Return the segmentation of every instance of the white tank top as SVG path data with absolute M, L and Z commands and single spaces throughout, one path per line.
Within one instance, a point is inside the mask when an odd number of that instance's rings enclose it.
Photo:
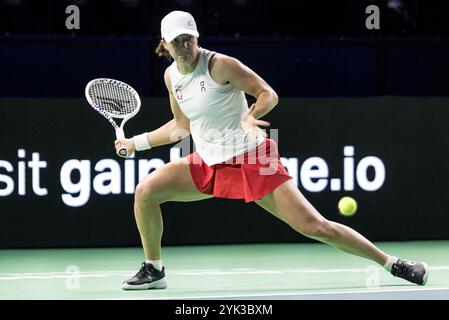
M 190 121 L 190 131 L 197 151 L 205 163 L 209 166 L 226 161 L 249 150 L 253 149 L 264 141 L 263 135 L 259 134 L 255 143 L 250 139 L 243 140 L 243 131 L 240 125 L 241 116 L 249 108 L 244 92 L 236 88 L 231 84 L 222 85 L 213 80 L 209 72 L 209 62 L 215 52 L 200 48 L 200 52 L 198 62 L 193 72 L 186 75 L 180 74 L 175 61 L 171 64 L 169 71 L 170 80 L 173 94 L 183 113 Z

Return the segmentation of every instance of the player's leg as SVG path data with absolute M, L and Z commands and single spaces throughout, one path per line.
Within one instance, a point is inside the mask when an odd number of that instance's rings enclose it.
M 169 163 L 155 170 L 145 178 L 137 185 L 135 193 L 134 212 L 144 251 L 147 260 L 159 260 L 161 257 L 161 241 L 163 230 L 163 223 L 160 204 L 169 201 L 193 201 L 200 200 L 212 197 L 212 196 L 199 192 L 192 179 L 188 163 L 184 159 L 180 159 Z
M 135 194 L 134 211 L 135 217 L 146 259 L 147 260 L 152 260 L 151 263 L 144 262 L 140 270 L 131 278 L 123 282 L 122 289 L 128 290 L 145 289 L 151 289 L 155 288 L 162 289 L 167 287 L 167 283 L 165 277 L 165 271 L 161 263 L 161 241 L 163 230 L 163 223 L 160 204 L 169 201 L 191 201 L 200 200 L 212 197 L 197 190 L 190 173 L 189 164 L 183 159 L 169 163 L 155 170 L 145 178 L 137 185 Z M 156 266 L 156 262 L 160 264 Z
M 295 230 L 308 237 L 330 244 L 339 248 L 344 251 L 352 253 L 365 258 L 373 260 L 383 266 L 387 259 L 387 255 L 380 250 L 364 237 L 354 230 L 341 224 L 326 219 L 314 208 L 293 183 L 290 179 L 265 196 L 256 202 L 270 212 L 291 226 Z
M 334 246 L 346 252 L 360 256 L 374 261 L 383 266 L 387 263 L 388 256 L 371 242 L 355 230 L 344 225 L 325 219 L 310 203 L 301 193 L 291 180 L 288 180 L 258 201 L 255 202 L 274 215 L 288 224 L 295 230 L 308 237 Z M 409 263 L 400 260 L 392 264 L 394 276 L 394 268 L 400 268 L 398 274 L 405 272 L 410 274 L 397 275 L 419 284 L 426 284 L 428 273 L 427 267 L 424 263 L 417 264 Z

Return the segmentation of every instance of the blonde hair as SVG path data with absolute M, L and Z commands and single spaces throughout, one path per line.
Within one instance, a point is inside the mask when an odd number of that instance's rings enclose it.
M 161 39 L 158 45 L 155 49 L 155 52 L 158 57 L 164 57 L 168 59 L 170 61 L 172 61 L 172 58 L 169 53 L 164 47 L 163 44 L 164 40 L 162 39 Z

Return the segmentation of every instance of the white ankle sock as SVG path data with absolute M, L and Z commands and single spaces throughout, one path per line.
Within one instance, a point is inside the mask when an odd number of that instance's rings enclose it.
M 398 261 L 398 259 L 397 257 L 388 255 L 387 260 L 384 266 L 383 267 L 389 272 L 391 272 L 392 265 Z
M 148 264 L 152 264 L 157 270 L 161 271 L 162 269 L 162 259 L 158 260 L 148 260 L 147 258 L 146 263 Z

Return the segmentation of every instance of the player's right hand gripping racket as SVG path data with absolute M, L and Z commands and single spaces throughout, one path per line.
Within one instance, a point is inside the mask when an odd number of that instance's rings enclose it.
M 141 105 L 141 101 L 137 91 L 127 84 L 117 80 L 105 78 L 93 79 L 86 85 L 85 92 L 86 99 L 92 107 L 109 121 L 115 130 L 117 139 L 125 139 L 124 126 L 127 121 L 138 113 Z M 119 149 L 118 154 L 123 157 L 126 157 L 128 153 L 125 147 L 123 146 Z M 119 128 L 113 118 L 123 119 Z

